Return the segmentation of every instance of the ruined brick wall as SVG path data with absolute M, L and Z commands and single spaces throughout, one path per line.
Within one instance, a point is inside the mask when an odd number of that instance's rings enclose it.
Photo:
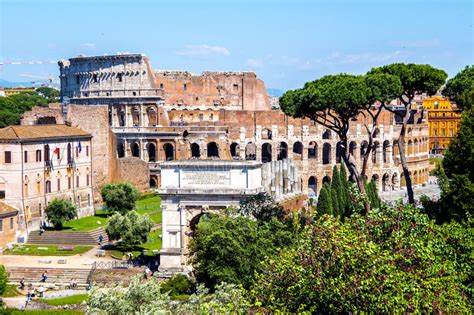
M 165 105 L 173 107 L 186 106 L 216 108 L 259 110 L 270 110 L 270 105 L 268 95 L 263 81 L 257 78 L 256 74 L 252 72 L 204 72 L 200 75 L 194 75 L 188 72 L 172 71 L 155 72 L 155 77 L 156 87 L 164 89 Z
M 126 157 L 117 159 L 117 176 L 114 181 L 126 181 L 131 183 L 137 187 L 141 193 L 145 193 L 150 191 L 149 186 L 149 168 L 147 163 L 139 158 L 133 157 Z
M 92 134 L 92 171 L 93 185 L 94 203 L 101 203 L 100 190 L 103 185 L 109 182 L 114 178 L 116 170 L 114 171 L 116 155 L 116 146 L 114 146 L 114 137 L 109 127 L 108 118 L 108 106 L 104 105 L 89 106 L 85 105 L 68 105 L 67 121 L 73 126 L 77 127 Z
M 27 125 L 48 124 L 65 124 L 64 118 L 62 112 L 61 104 L 57 103 L 52 103 L 47 107 L 33 107 L 32 110 L 24 113 L 21 118 L 21 125 Z

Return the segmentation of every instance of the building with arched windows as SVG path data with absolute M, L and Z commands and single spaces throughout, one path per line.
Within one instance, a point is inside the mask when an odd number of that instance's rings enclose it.
M 17 210 L 18 215 L 15 219 L 16 233 L 20 234 L 27 229 L 31 230 L 39 227 L 41 221 L 45 221 L 45 208 L 52 199 L 59 198 L 69 200 L 82 200 L 76 204 L 79 217 L 93 214 L 94 207 L 90 199 L 92 195 L 92 159 L 91 136 L 88 132 L 64 125 L 39 125 L 29 126 L 23 125 L 21 126 L 10 126 L 0 130 L 0 204 L 5 204 Z

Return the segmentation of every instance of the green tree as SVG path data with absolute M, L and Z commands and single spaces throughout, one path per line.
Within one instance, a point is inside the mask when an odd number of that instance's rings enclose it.
M 37 88 L 35 92 L 44 97 L 47 98 L 49 103 L 59 102 L 60 94 L 58 90 L 53 88 L 47 87 L 39 87 L 41 88 Z
M 343 216 L 346 217 L 350 216 L 350 210 L 352 206 L 351 196 L 350 191 L 350 187 L 348 178 L 345 167 L 341 164 L 340 169 L 340 178 L 342 186 L 342 192 L 343 196 L 342 199 L 344 200 L 343 205 Z
M 168 280 L 161 283 L 161 292 L 163 293 L 167 293 L 172 297 L 174 297 L 185 294 L 190 294 L 192 289 L 193 289 L 193 285 L 189 279 L 184 275 L 180 274 L 176 274 Z
M 402 118 L 400 133 L 397 143 L 399 148 L 400 155 L 400 159 L 402 166 L 406 183 L 408 198 L 411 204 L 415 203 L 411 179 L 406 158 L 404 149 L 405 143 L 405 135 L 408 123 L 413 114 L 412 109 L 413 101 L 416 95 L 424 93 L 431 95 L 437 93 L 446 80 L 447 74 L 443 70 L 437 69 L 429 65 L 396 63 L 373 69 L 368 74 L 387 74 L 399 77 L 402 87 L 401 93 L 397 96 L 404 107 L 404 112 L 394 110 L 387 106 L 383 106 L 391 111 L 396 115 Z
M 135 211 L 130 211 L 123 215 L 117 212 L 107 219 L 107 224 L 106 231 L 110 240 L 121 240 L 124 245 L 128 246 L 141 244 L 146 242 L 149 234 L 153 225 L 153 221 L 146 215 L 141 216 Z
M 381 200 L 379 196 L 378 197 L 378 192 L 375 181 L 372 179 L 370 182 L 366 183 L 366 186 L 367 196 L 369 200 L 371 206 L 375 208 L 380 208 L 381 204 Z
M 319 193 L 318 201 L 316 207 L 318 216 L 320 216 L 324 214 L 334 215 L 333 203 L 331 189 L 330 185 L 328 183 L 324 183 Z
M 63 224 L 68 221 L 72 220 L 77 217 L 77 210 L 75 206 L 69 201 L 64 200 L 56 198 L 49 203 L 45 210 L 47 220 L 53 225 L 56 230 L 62 228 Z
M 209 288 L 214 289 L 217 284 L 224 282 L 242 285 L 248 288 L 256 271 L 263 267 L 260 263 L 267 255 L 277 252 L 279 248 L 283 248 L 291 244 L 293 236 L 287 225 L 275 219 L 265 222 L 260 222 L 245 216 L 232 217 L 215 215 L 204 215 L 200 219 L 190 245 L 190 249 L 192 253 L 192 264 L 194 268 L 197 281 L 204 284 Z
M 448 80 L 443 90 L 443 95 L 448 97 L 455 102 L 459 109 L 472 110 L 472 105 L 474 102 L 474 66 L 466 66 L 466 67 L 454 77 Z
M 276 203 L 272 197 L 266 193 L 260 193 L 253 196 L 243 199 L 240 203 L 239 211 L 244 215 L 249 215 L 260 221 L 270 221 L 272 218 L 283 219 L 284 212 L 282 207 Z
M 5 265 L 0 265 L 0 295 L 1 297 L 4 293 L 7 287 L 8 278 L 8 274 L 4 266 Z
M 436 313 L 469 312 L 471 307 L 467 286 L 472 269 L 469 259 L 473 249 L 472 234 L 460 225 L 438 226 L 426 216 L 411 206 L 398 205 L 392 208 L 373 209 L 364 216 L 356 214 L 342 222 L 330 216 L 323 216 L 301 234 L 297 243 L 262 261 L 266 271 L 258 273 L 250 291 L 254 304 L 262 306 L 270 312 L 280 311 L 294 313 Z
M 118 212 L 124 214 L 134 209 L 136 201 L 139 196 L 139 192 L 137 188 L 130 183 L 126 182 L 121 182 L 117 183 L 111 183 L 107 184 L 102 188 L 101 192 L 102 198 L 105 203 L 107 211 L 112 212 Z
M 10 125 L 15 125 L 20 123 L 21 115 L 26 111 L 30 111 L 34 106 L 47 107 L 48 105 L 48 99 L 33 92 L 29 93 L 22 93 L 14 95 L 7 97 L 0 97 L 0 128 L 6 127 Z

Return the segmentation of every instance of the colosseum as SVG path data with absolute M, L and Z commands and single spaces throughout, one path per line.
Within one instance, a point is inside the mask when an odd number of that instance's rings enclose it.
M 276 107 L 271 107 L 264 83 L 254 72 L 204 72 L 198 75 L 183 71 L 154 71 L 147 57 L 141 54 L 119 54 L 91 57 L 82 56 L 60 61 L 61 95 L 67 120 L 93 135 L 94 174 L 97 187 L 118 176 L 134 182 L 142 188 L 160 186 L 160 162 L 172 160 L 195 159 L 221 159 L 256 160 L 264 163 L 291 157 L 299 171 L 302 190 L 310 196 L 316 195 L 324 182 L 330 181 L 333 166 L 341 162 L 336 134 L 307 119 L 295 119 L 287 116 Z M 396 145 L 400 127 L 393 113 L 386 111 L 381 116 L 375 138 L 375 145 L 368 169 L 368 176 L 374 179 L 380 191 L 399 190 L 405 185 Z M 414 185 L 422 185 L 428 181 L 428 131 L 425 113 L 421 111 L 414 113 L 407 130 L 406 144 L 407 160 Z M 361 164 L 361 155 L 367 147 L 367 137 L 364 118 L 360 117 L 353 124 L 350 131 L 350 151 Z

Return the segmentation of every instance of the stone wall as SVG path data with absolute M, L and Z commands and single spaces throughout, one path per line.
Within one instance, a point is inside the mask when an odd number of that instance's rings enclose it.
M 48 124 L 65 124 L 64 117 L 62 111 L 61 104 L 56 103 L 52 103 L 47 107 L 33 107 L 32 110 L 24 113 L 21 118 L 21 125 L 27 125 Z
M 115 173 L 114 181 L 123 181 L 130 182 L 138 188 L 140 192 L 145 193 L 150 191 L 149 186 L 149 171 L 148 164 L 142 160 L 138 158 L 134 157 L 126 157 L 117 159 L 117 169 Z

